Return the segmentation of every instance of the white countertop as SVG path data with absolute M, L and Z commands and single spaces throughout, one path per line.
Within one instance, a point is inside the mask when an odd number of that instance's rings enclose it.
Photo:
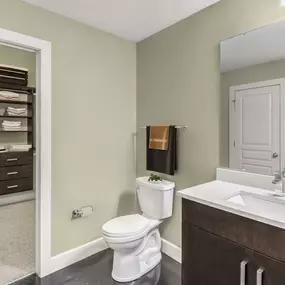
M 232 213 L 254 220 L 274 226 L 285 229 L 285 216 L 274 210 L 266 212 L 252 207 L 237 204 L 227 201 L 230 198 L 237 195 L 241 192 L 245 192 L 272 197 L 272 191 L 265 190 L 263 189 L 236 184 L 217 180 L 211 182 L 203 184 L 179 191 L 178 190 L 177 195 L 189 200 Z M 285 198 L 274 197 L 273 199 L 276 199 L 277 203 L 284 204 L 283 206 L 285 207 Z

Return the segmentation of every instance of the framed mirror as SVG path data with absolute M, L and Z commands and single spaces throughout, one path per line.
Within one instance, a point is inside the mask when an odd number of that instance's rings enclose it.
M 285 47 L 285 21 L 281 21 L 221 42 L 221 57 L 220 68 L 221 74 L 222 109 L 221 121 L 222 119 L 221 147 L 222 165 L 231 168 L 259 174 L 270 175 L 282 174 L 285 166 Z

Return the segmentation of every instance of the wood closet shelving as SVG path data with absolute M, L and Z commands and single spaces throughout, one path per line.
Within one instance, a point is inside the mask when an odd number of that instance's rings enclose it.
M 0 117 L 0 123 L 4 120 L 21 120 L 27 123 L 27 130 L 20 130 L 4 131 L 0 126 L 0 136 L 7 136 L 4 141 L 9 142 L 9 137 L 13 141 L 13 137 L 20 133 L 27 133 L 26 142 L 22 142 L 32 145 L 32 149 L 30 151 L 22 152 L 16 151 L 0 152 L 0 195 L 7 195 L 15 193 L 33 190 L 33 165 L 34 159 L 33 155 L 35 150 L 34 141 L 35 98 L 36 89 L 32 87 L 22 86 L 18 82 L 22 83 L 22 81 L 27 83 L 27 73 L 23 73 L 21 81 L 14 80 L 10 80 L 10 84 L 4 83 L 2 78 L 0 81 L 0 91 L 8 91 L 20 94 L 21 100 L 12 100 L 0 99 L 0 108 L 5 109 L 9 106 L 17 108 L 27 106 L 27 116 L 10 116 L 4 113 Z M 1 67 L 1 74 L 9 74 L 9 72 L 15 72 L 15 70 L 4 67 L 4 73 Z M 26 101 L 20 101 L 26 99 Z

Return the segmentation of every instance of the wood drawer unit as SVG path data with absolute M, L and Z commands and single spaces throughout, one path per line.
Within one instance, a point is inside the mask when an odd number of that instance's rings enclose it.
M 32 164 L 33 162 L 33 155 L 31 151 L 27 152 L 10 152 L 0 153 L 0 166 L 12 166 L 21 165 Z
M 0 167 L 0 181 L 6 180 L 10 180 L 15 179 L 32 177 L 33 175 L 33 165 L 22 165 L 20 166 L 14 166 L 4 167 Z
M 31 178 L 24 178 L 22 179 L 17 179 L 4 181 L 0 182 L 0 195 L 5 195 L 20 192 L 31 190 L 33 189 L 33 179 Z
M 198 203 L 183 199 L 182 214 L 182 284 L 185 285 L 257 285 L 281 285 L 285 284 L 285 230 L 220 210 Z

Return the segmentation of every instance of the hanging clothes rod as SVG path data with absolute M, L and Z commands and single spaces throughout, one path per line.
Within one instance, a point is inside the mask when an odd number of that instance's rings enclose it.
M 187 126 L 178 125 L 174 127 L 177 129 L 186 129 L 189 127 Z M 143 129 L 146 129 L 148 127 L 146 126 L 144 126 L 139 128 Z

